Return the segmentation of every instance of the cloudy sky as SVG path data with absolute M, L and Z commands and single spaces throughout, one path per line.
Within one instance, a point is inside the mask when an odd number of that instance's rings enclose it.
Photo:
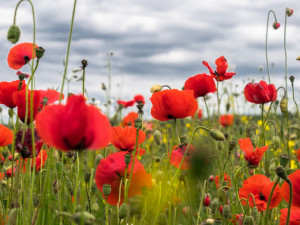
M 296 76 L 296 91 L 299 98 L 300 77 L 299 76 L 300 62 L 295 60 L 300 54 L 300 13 L 300 4 L 293 0 L 239 0 L 184 0 L 153 0 L 149 1 L 141 0 L 78 0 L 77 4 L 73 36 L 71 46 L 68 75 L 72 76 L 72 69 L 79 67 L 81 59 L 87 59 L 89 64 L 86 70 L 86 85 L 90 98 L 94 97 L 103 103 L 105 94 L 101 89 L 101 83 L 107 83 L 107 52 L 114 52 L 111 59 L 112 71 L 112 98 L 116 99 L 131 100 L 135 94 L 143 94 L 148 100 L 151 95 L 149 89 L 154 84 L 167 84 L 174 88 L 181 88 L 188 77 L 199 73 L 208 72 L 201 62 L 206 59 L 214 68 L 214 60 L 224 54 L 230 65 L 230 70 L 236 71 L 237 75 L 231 80 L 222 83 L 242 90 L 246 82 L 253 79 L 257 82 L 266 76 L 265 39 L 268 10 L 273 9 L 281 26 L 277 31 L 272 28 L 274 19 L 272 14 L 270 18 L 269 35 L 269 62 L 273 64 L 271 68 L 271 81 L 278 86 L 283 84 L 284 70 L 284 51 L 283 47 L 284 15 L 286 7 L 294 9 L 294 13 L 287 21 L 287 32 L 288 76 L 292 74 Z M 60 86 L 63 72 L 63 60 L 66 53 L 73 2 L 69 0 L 33 0 L 36 15 L 37 35 L 37 44 L 47 50 L 36 73 L 37 85 L 39 89 Z M 16 80 L 15 71 L 8 68 L 6 58 L 9 50 L 13 45 L 6 40 L 6 33 L 13 21 L 14 9 L 17 2 L 12 0 L 0 2 L 0 37 L 1 49 L 0 54 L 1 80 Z M 17 24 L 22 30 L 20 42 L 32 42 L 32 20 L 31 9 L 28 2 L 23 2 L 19 8 L 17 16 Z M 80 82 L 70 81 L 70 92 L 80 93 Z M 259 72 L 258 67 L 263 66 L 263 72 Z M 150 102 L 145 110 L 150 111 Z M 29 70 L 24 67 L 23 71 Z

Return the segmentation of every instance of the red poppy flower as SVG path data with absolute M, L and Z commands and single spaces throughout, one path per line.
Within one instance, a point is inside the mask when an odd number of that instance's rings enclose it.
M 26 90 L 22 90 L 22 91 L 15 92 L 13 95 L 13 100 L 15 104 L 17 107 L 17 113 L 20 119 L 24 122 L 25 122 L 26 110 Z M 34 92 L 33 90 L 33 120 L 35 120 L 35 116 L 37 115 L 39 107 L 40 101 L 40 95 L 39 91 L 35 90 Z M 28 114 L 27 123 L 33 122 L 31 120 L 31 109 L 30 104 L 31 92 L 32 91 L 28 90 L 28 105 L 27 103 L 28 109 Z
M 8 128 L 3 125 L 0 124 L 0 147 L 3 147 L 9 145 L 7 144 L 12 144 L 13 138 L 13 132 Z
M 231 181 L 229 175 L 228 176 L 225 172 L 224 174 L 223 181 L 224 182 L 226 183 L 224 185 L 222 184 L 224 186 L 228 186 L 231 187 Z M 218 189 L 220 188 L 219 181 L 220 177 L 219 179 L 219 175 L 217 175 L 214 180 L 215 184 L 216 184 L 216 188 Z
M 189 90 L 180 91 L 176 89 L 170 90 L 165 90 L 153 93 L 152 97 L 150 99 L 152 103 L 151 113 L 152 117 L 158 120 L 163 121 L 171 120 L 172 119 L 183 118 L 194 115 L 198 107 L 198 104 L 196 100 L 193 95 L 193 91 Z
M 41 168 L 44 167 L 46 161 L 48 156 L 46 150 L 41 150 L 38 155 L 37 154 L 35 161 L 36 159 L 35 169 L 36 167 L 36 172 L 40 171 Z M 26 171 L 26 164 L 25 164 L 23 169 L 23 173 L 27 172 Z M 30 161 L 31 159 L 31 167 L 33 170 L 33 160 L 31 157 Z M 25 162 L 27 162 L 27 159 L 25 159 Z
M 193 119 L 198 118 L 196 119 L 201 119 L 203 115 L 202 110 L 203 109 L 199 108 L 196 113 L 192 116 Z
M 10 82 L 0 82 L 0 104 L 3 104 L 10 108 L 12 108 L 16 107 L 12 97 L 14 93 L 20 90 L 25 90 L 26 89 L 26 85 L 24 79 L 22 82 L 21 89 L 20 88 L 20 81 L 18 80 Z
M 259 174 L 257 175 L 253 175 L 243 182 L 243 186 L 239 189 L 239 198 L 242 199 L 247 199 L 250 193 L 254 195 L 256 206 L 259 212 L 265 211 L 267 207 L 267 203 L 273 186 L 275 182 L 271 182 L 270 179 L 263 175 Z M 277 185 L 274 190 L 270 203 L 270 209 L 274 208 L 275 207 L 281 202 L 282 198 L 282 196 L 280 190 L 279 185 Z M 250 207 L 254 207 L 254 203 L 253 198 L 249 198 L 249 203 Z M 246 201 L 241 201 L 242 204 L 245 205 L 247 204 Z
M 118 149 L 122 151 L 126 151 L 131 152 L 133 151 L 135 146 L 136 140 L 137 129 L 134 127 L 128 127 L 130 126 L 124 127 L 119 126 L 117 127 L 112 127 L 112 138 L 111 143 Z M 145 131 L 139 130 L 138 142 L 138 146 L 145 141 L 146 135 Z M 139 149 L 140 155 L 143 155 L 146 151 L 142 149 Z
M 177 168 L 179 168 L 179 166 L 187 149 L 188 146 L 186 145 L 182 145 L 178 146 L 174 146 L 171 153 L 170 163 Z M 186 156 L 180 168 L 182 170 L 186 170 L 190 169 L 191 157 L 191 156 L 196 150 L 191 144 L 190 147 Z
M 42 109 L 46 106 L 45 105 L 53 104 L 55 102 L 59 100 L 60 96 L 60 92 L 59 92 L 55 90 L 49 89 L 47 90 L 39 90 L 40 99 L 40 103 L 39 108 Z M 62 99 L 64 99 L 64 95 L 62 95 Z M 44 101 L 45 100 L 47 101 Z
M 121 126 L 134 126 L 134 122 L 137 118 L 138 120 L 138 113 L 134 112 L 131 112 L 127 114 L 128 115 L 124 117 L 121 123 Z
M 68 98 L 66 105 L 51 105 L 46 107 L 43 111 L 38 114 L 36 121 L 36 127 L 40 136 L 46 144 L 53 146 L 63 151 L 90 149 L 98 149 L 106 146 L 109 142 L 111 138 L 111 129 L 110 124 L 106 116 L 100 112 L 98 108 L 86 104 L 83 96 L 79 95 L 73 95 Z
M 296 150 L 295 151 L 297 157 L 297 159 L 300 163 L 300 149 Z
M 299 225 L 300 223 L 300 208 L 294 207 L 292 207 L 291 210 L 289 225 Z M 280 224 L 278 225 L 285 225 L 286 223 L 288 211 L 288 208 L 284 208 L 286 209 L 281 209 L 280 212 L 281 212 L 280 219 Z
M 206 61 L 203 61 L 202 64 L 206 66 L 209 70 L 210 73 L 212 77 L 219 81 L 228 80 L 226 79 L 230 79 L 237 73 L 233 72 L 227 72 L 228 64 L 226 58 L 223 56 L 222 56 L 215 60 L 216 67 L 217 65 L 216 71 L 214 71 Z
M 34 48 L 34 45 L 31 43 L 21 43 L 14 46 L 14 47 L 10 49 L 7 59 L 8 64 L 10 68 L 17 70 L 24 66 L 27 62 L 28 63 L 32 58 L 33 55 L 35 59 L 35 53 L 33 50 L 38 47 L 36 44 Z
M 23 130 L 19 131 L 16 136 L 16 151 L 21 154 L 22 158 L 29 158 L 33 157 L 33 153 L 32 138 L 31 132 L 32 133 L 31 129 L 29 129 L 25 132 L 24 139 L 23 136 Z M 36 129 L 34 131 L 35 153 L 36 157 L 37 156 L 42 148 L 43 142 L 38 135 Z M 22 140 L 23 138 L 23 142 Z
M 238 225 L 242 225 L 243 223 L 243 214 L 234 214 L 236 215 L 232 215 L 233 219 L 229 219 L 229 221 L 233 224 Z
M 123 178 L 124 180 L 126 167 L 125 160 L 125 155 L 128 152 L 117 152 L 112 154 L 101 160 L 96 170 L 95 177 L 95 181 L 98 189 L 103 193 L 103 184 L 111 184 L 111 192 L 107 198 L 107 202 L 112 205 L 117 205 L 119 198 L 119 193 L 120 183 Z M 131 182 L 129 188 L 128 197 L 130 197 L 142 194 L 142 188 L 145 186 L 150 188 L 152 184 L 151 176 L 145 170 L 143 165 L 136 159 L 135 160 L 132 176 Z M 124 181 L 123 179 L 121 190 L 121 199 L 120 203 L 122 204 L 124 197 Z M 132 158 L 130 164 L 128 165 L 127 178 L 128 178 L 131 171 L 132 163 Z
M 216 85 L 212 77 L 204 73 L 202 74 L 198 74 L 187 79 L 184 85 L 184 90 L 193 90 L 194 92 L 194 96 L 195 98 L 202 97 L 209 93 L 213 93 L 216 92 Z
M 289 179 L 292 183 L 293 196 L 292 201 L 292 206 L 300 208 L 300 170 L 296 170 L 296 171 L 289 175 L 288 177 Z M 289 196 L 290 192 L 289 190 L 289 186 L 287 182 L 284 182 L 281 188 L 281 192 L 285 201 L 288 202 L 289 202 Z
M 136 103 L 135 102 L 134 100 L 126 101 L 118 100 L 117 102 L 118 104 L 123 106 L 125 108 L 132 106 Z
M 223 127 L 231 126 L 233 124 L 234 116 L 231 114 L 227 114 L 229 115 L 224 115 L 220 116 L 220 122 Z
M 267 103 L 271 101 L 275 101 L 277 98 L 277 91 L 275 86 L 273 85 L 275 84 L 270 84 L 268 85 L 265 81 L 261 81 L 258 83 L 249 83 L 245 86 L 244 91 L 244 93 L 246 100 L 252 103 L 259 104 Z
M 140 103 L 145 104 L 145 101 L 143 96 L 141 95 L 137 95 L 135 96 L 134 97 L 134 101 L 138 103 L 142 102 Z
M 239 143 L 240 147 L 243 152 L 245 159 L 248 163 L 249 168 L 257 168 L 259 165 L 261 159 L 262 159 L 264 152 L 270 147 L 266 146 L 263 146 L 254 150 L 254 148 L 249 137 L 244 139 L 239 139 Z

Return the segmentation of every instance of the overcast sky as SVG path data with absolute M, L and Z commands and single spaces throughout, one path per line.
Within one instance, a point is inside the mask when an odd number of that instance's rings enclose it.
M 284 70 L 284 51 L 283 47 L 284 15 L 286 6 L 294 9 L 294 13 L 287 21 L 288 76 L 292 74 L 296 76 L 296 90 L 298 98 L 300 82 L 299 76 L 300 62 L 295 60 L 300 54 L 300 13 L 300 3 L 294 0 L 225 0 L 153 0 L 149 1 L 141 0 L 78 0 L 69 63 L 68 75 L 72 74 L 72 69 L 79 68 L 81 59 L 87 59 L 89 64 L 86 70 L 86 85 L 90 98 L 94 97 L 103 102 L 105 95 L 100 87 L 102 82 L 107 84 L 107 51 L 115 54 L 111 57 L 113 98 L 117 99 L 120 95 L 123 100 L 130 100 L 135 94 L 143 94 L 148 100 L 151 95 L 149 89 L 154 84 L 168 84 L 173 88 L 181 88 L 188 77 L 199 73 L 208 72 L 201 62 L 206 59 L 214 68 L 214 60 L 223 55 L 227 58 L 231 70 L 237 71 L 237 75 L 231 80 L 223 82 L 225 86 L 230 84 L 234 88 L 236 83 L 242 90 L 246 81 L 253 78 L 258 83 L 264 75 L 266 81 L 265 38 L 268 10 L 273 9 L 281 26 L 277 31 L 272 28 L 274 19 L 272 14 L 270 18 L 269 35 L 269 62 L 275 64 L 271 69 L 272 82 L 278 86 L 283 84 Z M 37 44 L 47 50 L 41 62 L 36 74 L 38 88 L 59 87 L 62 81 L 63 67 L 62 63 L 66 53 L 73 2 L 69 0 L 33 0 L 36 15 L 37 35 Z M 9 50 L 13 45 L 6 40 L 7 31 L 13 20 L 14 8 L 18 1 L 11 0 L 0 2 L 0 37 L 1 49 L 0 54 L 1 80 L 16 80 L 15 71 L 8 68 L 6 58 Z M 18 9 L 17 24 L 22 30 L 20 42 L 32 42 L 32 19 L 31 10 L 28 2 L 23 2 Z M 72 81 L 70 85 L 70 92 L 80 93 L 80 82 Z M 259 74 L 258 66 L 263 66 L 263 71 Z M 146 111 L 150 110 L 151 104 L 147 103 Z M 26 67 L 22 71 L 29 71 Z

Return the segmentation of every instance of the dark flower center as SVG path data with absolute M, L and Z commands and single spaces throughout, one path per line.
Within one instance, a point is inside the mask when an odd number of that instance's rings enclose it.
M 170 119 L 176 119 L 171 115 L 166 116 Z
M 264 197 L 263 193 L 259 193 L 259 199 L 261 200 L 265 200 L 265 195 Z
M 31 60 L 30 59 L 26 54 L 24 57 L 25 62 L 27 63 Z

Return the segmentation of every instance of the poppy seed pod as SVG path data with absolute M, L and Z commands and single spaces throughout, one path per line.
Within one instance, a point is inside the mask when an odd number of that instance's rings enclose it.
M 8 41 L 12 42 L 13 44 L 17 43 L 20 37 L 20 31 L 19 27 L 15 25 L 11 25 L 8 31 L 7 36 Z
M 160 85 L 153 85 L 150 90 L 151 92 L 152 93 L 157 92 L 162 90 L 162 86 Z
M 286 181 L 288 181 L 288 176 L 285 169 L 281 166 L 278 166 L 275 171 L 276 171 L 276 173 L 278 176 L 279 177 Z
M 231 218 L 231 210 L 229 205 L 224 205 L 223 208 L 222 214 L 225 219 L 227 219 Z
M 280 137 L 278 136 L 273 136 L 272 138 L 272 142 L 271 143 L 272 149 L 276 151 L 279 147 L 280 143 Z
M 125 203 L 124 203 L 120 206 L 119 215 L 119 219 L 123 219 L 127 217 L 128 213 L 128 205 Z
M 86 66 L 87 68 L 88 62 L 88 61 L 84 59 L 81 61 L 82 67 L 83 70 Z
M 291 84 L 292 82 L 292 86 L 293 85 L 295 78 L 296 77 L 292 75 L 289 77 Z
M 127 166 L 128 168 L 129 163 L 130 165 L 131 159 L 131 155 L 132 154 L 128 153 L 124 155 L 125 159 L 126 168 Z
M 73 220 L 76 224 L 93 225 L 95 221 L 95 217 L 91 214 L 87 212 L 77 212 L 79 213 L 75 213 L 72 218 Z
M 155 130 L 153 136 L 154 134 L 154 140 L 157 145 L 160 145 L 161 141 L 161 132 L 159 130 Z
M 288 165 L 289 161 L 289 156 L 287 154 L 283 154 L 281 155 L 280 156 L 280 165 L 284 167 L 286 167 Z
M 251 216 L 246 216 L 243 222 L 243 225 L 254 225 L 255 223 L 254 218 Z
M 280 109 L 282 113 L 283 113 L 287 112 L 288 102 L 287 98 L 285 97 L 284 96 L 280 102 Z
M 135 124 L 135 128 L 140 129 L 142 128 L 142 120 L 138 118 L 139 119 L 135 119 L 134 124 Z
M 211 137 L 218 141 L 225 141 L 226 138 L 225 138 L 224 134 L 220 131 L 216 129 L 211 129 L 210 132 Z
M 105 196 L 106 197 L 110 194 L 111 190 L 111 185 L 109 184 L 104 184 L 103 187 L 103 193 Z
M 37 47 L 36 49 L 35 47 L 36 56 L 38 59 L 42 58 L 44 54 L 45 50 L 45 49 L 41 47 Z

